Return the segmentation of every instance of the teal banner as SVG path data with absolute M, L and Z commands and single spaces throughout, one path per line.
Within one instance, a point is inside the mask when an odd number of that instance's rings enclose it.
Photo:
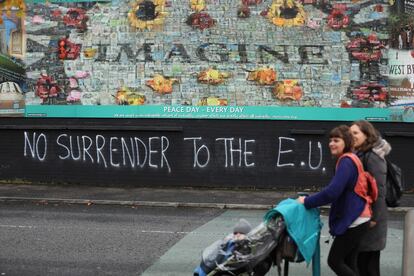
M 398 109 L 367 108 L 324 108 L 302 107 L 266 107 L 244 106 L 183 106 L 179 105 L 165 106 L 156 105 L 148 106 L 102 106 L 98 107 L 86 106 L 44 106 L 35 105 L 26 107 L 26 117 L 70 117 L 93 118 L 117 118 L 121 119 L 142 118 L 161 118 L 196 119 L 242 119 L 265 120 L 314 120 L 337 121 L 350 121 L 362 119 L 373 121 L 402 121 L 402 115 Z M 411 117 L 405 116 L 403 121 L 414 121 Z

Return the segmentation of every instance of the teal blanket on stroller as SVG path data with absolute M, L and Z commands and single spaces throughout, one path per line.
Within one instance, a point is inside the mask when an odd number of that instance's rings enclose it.
M 320 253 L 319 236 L 323 224 L 320 219 L 320 212 L 318 208 L 306 209 L 303 204 L 298 203 L 295 199 L 287 199 L 282 201 L 274 208 L 266 213 L 263 220 L 267 221 L 274 217 L 275 215 L 280 214 L 283 216 L 288 233 L 295 242 L 300 252 L 308 265 L 313 258 L 313 276 L 320 275 Z

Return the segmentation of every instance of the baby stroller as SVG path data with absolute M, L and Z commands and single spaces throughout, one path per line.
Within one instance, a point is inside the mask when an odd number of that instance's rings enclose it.
M 241 238 L 236 238 L 233 233 L 221 240 L 217 241 L 205 249 L 202 254 L 202 260 L 199 267 L 199 270 L 194 273 L 195 276 L 201 276 L 205 275 L 210 276 L 245 275 L 254 276 L 265 275 L 270 269 L 273 263 L 272 252 L 276 247 L 285 230 L 285 226 L 282 216 L 277 216 L 269 221 L 260 224 Z
M 280 211 L 277 207 L 267 212 L 265 216 L 265 220 L 252 230 L 247 232 L 240 237 L 234 233 L 221 240 L 215 242 L 203 250 L 201 263 L 194 272 L 194 276 L 227 276 L 231 275 L 248 276 L 263 276 L 268 272 L 273 264 L 278 266 L 279 275 L 281 275 L 281 262 L 285 259 L 285 271 L 284 275 L 287 275 L 288 269 L 288 262 L 300 262 L 306 260 L 308 264 L 314 254 L 307 251 L 304 259 L 298 247 L 288 233 L 288 225 L 284 218 L 285 213 L 283 208 L 287 206 L 292 214 L 296 213 L 298 205 L 293 199 L 289 199 L 281 203 L 282 207 Z M 313 219 L 318 220 L 314 224 L 318 231 L 320 231 L 319 222 L 319 213 L 314 213 Z M 319 238 L 317 238 L 317 244 L 319 244 Z M 317 237 L 320 232 L 316 232 Z M 287 205 L 293 205 L 293 208 Z

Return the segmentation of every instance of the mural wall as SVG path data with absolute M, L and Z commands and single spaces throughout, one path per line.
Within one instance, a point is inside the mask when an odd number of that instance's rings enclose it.
M 329 131 L 342 122 L 328 121 L 322 123 L 318 121 L 234 120 L 196 120 L 192 119 L 170 120 L 148 119 L 135 121 L 114 119 L 34 118 L 9 118 L 0 122 L 1 134 L 0 141 L 0 180 L 4 183 L 62 183 L 69 184 L 144 187 L 164 187 L 273 188 L 291 190 L 318 189 L 326 185 L 334 172 L 335 162 L 332 158 L 328 147 Z M 402 129 L 401 124 L 373 122 L 375 126 L 392 146 L 392 151 L 389 158 L 401 167 L 404 174 L 407 191 L 414 191 L 414 176 L 413 163 L 414 147 L 412 146 L 413 124 L 406 124 Z
M 180 0 L 46 1 L 0 0 L 2 13 L 0 27 L 0 83 L 1 93 L 0 98 L 2 114 L 33 117 L 173 118 L 287 119 L 292 120 L 349 120 L 362 119 L 389 121 L 414 121 L 412 96 L 414 79 L 413 25 L 411 1 L 378 1 L 270 0 Z

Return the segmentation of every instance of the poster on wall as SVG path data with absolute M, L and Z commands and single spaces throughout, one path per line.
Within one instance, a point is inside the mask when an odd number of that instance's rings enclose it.
M 25 65 L 22 59 L 25 53 L 24 10 L 24 5 L 23 1 L 14 1 L 13 3 L 5 1 L 0 1 L 0 117 L 21 117 L 25 115 L 25 97 L 22 88 L 26 84 Z
M 408 64 L 408 55 L 401 54 L 396 62 L 390 54 L 396 42 L 390 36 L 390 19 L 394 28 L 403 18 L 405 1 L 254 0 L 219 1 L 215 0 L 121 0 L 91 1 L 69 0 L 0 0 L 0 5 L 3 12 L 0 25 L 1 49 L 0 69 L 2 73 L 0 82 L 13 84 L 24 98 L 24 116 L 31 117 L 158 118 L 183 118 L 295 120 L 350 120 L 363 119 L 387 121 L 403 121 L 402 113 L 405 109 L 394 98 L 402 96 L 391 89 L 398 83 L 389 81 L 391 65 Z
M 396 1 L 391 10 L 389 23 L 390 33 L 389 49 L 388 53 L 389 59 L 389 68 L 388 72 L 390 104 L 390 108 L 395 110 L 394 115 L 395 119 L 399 121 L 414 122 L 414 39 L 414 1 Z

